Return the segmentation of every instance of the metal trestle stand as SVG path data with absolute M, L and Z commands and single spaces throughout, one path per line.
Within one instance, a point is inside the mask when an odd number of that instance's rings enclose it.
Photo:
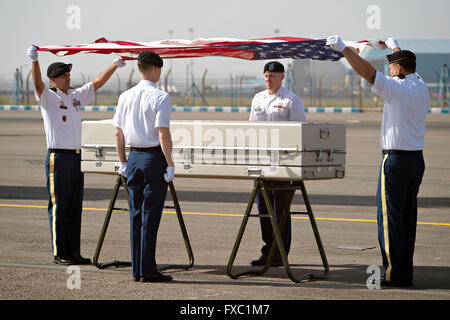
M 325 278 L 329 270 L 327 259 L 309 200 L 309 198 L 303 181 L 291 181 L 290 187 L 268 187 L 265 179 L 256 179 L 243 219 L 238 235 L 227 266 L 227 275 L 234 279 L 246 275 L 253 275 L 259 276 L 264 274 L 269 268 L 274 258 L 276 248 L 280 252 L 281 260 L 288 276 L 292 281 L 297 283 L 319 278 Z M 308 215 L 311 224 L 322 261 L 324 269 L 323 275 L 319 276 L 314 276 L 310 275 L 303 278 L 297 278 L 293 273 L 289 264 L 285 249 L 282 240 L 281 234 L 287 219 L 288 214 L 303 214 Z M 234 261 L 242 239 L 249 217 L 254 216 L 260 217 L 257 215 L 252 215 L 251 212 L 258 191 L 262 193 L 268 213 L 267 215 L 262 215 L 262 217 L 269 218 L 271 222 L 274 234 L 274 240 L 270 249 L 268 259 L 263 268 L 259 270 L 251 269 L 233 273 L 232 270 Z M 268 194 L 272 190 L 290 190 L 288 201 L 278 226 Z M 295 193 L 300 188 L 307 211 L 308 212 L 290 212 L 290 207 L 293 201 Z
M 114 260 L 114 261 L 103 263 L 99 263 L 98 260 L 103 244 L 104 240 L 113 211 L 128 211 L 128 208 L 115 208 L 115 203 L 121 187 L 123 187 L 126 193 L 127 198 L 128 200 L 128 191 L 126 185 L 126 178 L 118 174 L 113 192 L 105 218 L 104 222 L 93 259 L 93 263 L 97 268 L 102 269 L 113 266 L 119 267 L 122 266 L 131 266 L 131 261 L 126 261 Z M 173 182 L 169 182 L 169 187 L 174 205 L 186 248 L 189 258 L 189 264 L 185 265 L 168 265 L 158 269 L 161 271 L 171 269 L 182 269 L 186 270 L 192 267 L 194 263 L 194 259 L 192 250 L 186 228 L 184 222 Z

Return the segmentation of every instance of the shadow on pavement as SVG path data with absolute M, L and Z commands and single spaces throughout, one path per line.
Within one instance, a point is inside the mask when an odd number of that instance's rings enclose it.
M 270 268 L 263 276 L 245 276 L 235 279 L 229 278 L 223 281 L 179 281 L 182 283 L 199 284 L 203 283 L 227 285 L 254 285 L 281 287 L 302 286 L 322 288 L 345 289 L 362 289 L 367 288 L 366 282 L 368 277 L 371 275 L 366 272 L 368 266 L 351 264 L 345 265 L 331 265 L 328 273 L 325 279 L 320 279 L 323 269 L 321 265 L 313 265 L 291 264 L 291 269 L 294 275 L 299 278 L 308 277 L 311 273 L 318 277 L 311 280 L 300 283 L 295 283 L 288 278 L 284 267 Z M 414 286 L 407 288 L 381 288 L 384 290 L 450 290 L 450 268 L 446 267 L 414 266 Z M 204 270 L 206 274 L 226 275 L 226 266 L 201 265 L 199 266 L 194 266 L 191 270 L 199 269 Z M 233 272 L 243 271 L 252 267 L 246 266 L 237 266 L 233 268 Z

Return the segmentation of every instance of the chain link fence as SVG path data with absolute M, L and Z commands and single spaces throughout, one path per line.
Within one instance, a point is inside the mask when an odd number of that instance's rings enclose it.
M 263 78 L 238 75 L 231 75 L 227 78 L 210 78 L 204 77 L 199 79 L 189 78 L 171 77 L 167 74 L 162 74 L 161 78 L 157 85 L 162 90 L 169 92 L 173 105 L 184 106 L 226 106 L 241 107 L 250 106 L 253 96 L 266 88 Z M 379 108 L 383 106 L 383 101 L 371 92 L 371 86 L 358 76 L 353 74 L 342 77 L 335 77 L 323 74 L 315 74 L 308 78 L 289 83 L 284 82 L 284 86 L 298 94 L 306 107 L 344 107 L 367 108 Z M 25 72 L 17 69 L 12 76 L 0 75 L 0 105 L 36 105 L 32 80 L 29 71 Z M 139 80 L 136 72 L 132 71 L 130 75 L 120 78 L 118 74 L 113 75 L 106 85 L 97 92 L 95 101 L 91 105 L 116 105 L 120 93 L 137 84 Z M 72 87 L 78 87 L 91 80 L 94 76 L 72 77 Z M 436 88 L 430 88 L 432 100 L 429 107 L 436 107 L 438 94 Z

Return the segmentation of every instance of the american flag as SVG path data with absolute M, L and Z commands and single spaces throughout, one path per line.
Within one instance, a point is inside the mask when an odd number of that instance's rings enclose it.
M 307 59 L 336 61 L 343 57 L 342 53 L 332 50 L 326 43 L 326 39 L 297 38 L 293 37 L 274 37 L 270 38 L 252 39 L 248 40 L 224 38 L 216 38 L 189 40 L 166 40 L 150 42 L 111 41 L 101 38 L 90 44 L 64 45 L 36 46 L 39 51 L 48 51 L 60 56 L 72 55 L 78 53 L 117 54 L 125 60 L 137 59 L 139 53 L 146 50 L 158 53 L 163 59 L 178 58 L 187 58 L 216 56 L 237 58 L 251 60 L 282 59 L 286 58 L 295 59 Z M 381 41 L 363 40 L 361 41 L 344 41 L 346 45 L 354 48 L 358 53 L 362 52 L 367 45 L 375 47 L 382 48 L 385 43 Z

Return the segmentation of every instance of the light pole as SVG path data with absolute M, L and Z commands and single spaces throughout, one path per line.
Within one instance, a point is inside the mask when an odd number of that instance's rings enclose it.
M 121 92 L 121 86 L 120 77 L 118 73 L 117 72 L 115 73 L 118 79 L 118 88 L 117 95 L 120 96 Z
M 173 79 L 172 72 L 171 73 L 170 71 L 169 84 L 169 88 L 172 88 L 173 84 Z M 173 36 L 174 31 L 173 29 L 169 29 L 168 31 L 169 37 L 169 39 L 172 39 L 172 34 Z M 170 59 L 170 68 L 171 72 L 173 69 L 173 59 Z
M 189 28 L 190 36 L 191 40 L 194 40 L 194 30 L 193 28 Z M 193 68 L 194 62 L 193 64 L 193 60 L 191 57 L 191 63 L 190 61 L 191 68 L 191 70 L 192 74 L 194 69 Z
M 193 89 L 194 87 L 194 63 L 192 57 L 190 60 L 189 66 L 190 64 L 190 72 L 192 80 L 192 82 L 193 83 L 189 84 L 189 75 L 187 71 L 187 75 L 186 73 L 188 87 L 187 88 L 188 95 L 192 95 L 192 106 L 194 102 L 194 97 L 195 93 Z M 194 30 L 193 28 L 189 28 L 188 30 L 190 33 L 190 39 L 193 40 L 194 38 Z M 187 70 L 189 69 L 187 66 Z

